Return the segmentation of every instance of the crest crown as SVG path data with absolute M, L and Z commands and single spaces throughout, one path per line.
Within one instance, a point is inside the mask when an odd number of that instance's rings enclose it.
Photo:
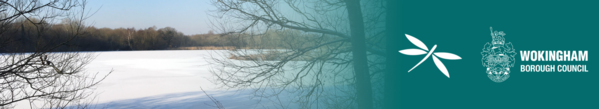
M 492 27 L 490 27 L 491 33 L 491 35 L 493 39 L 492 44 L 495 45 L 503 45 L 505 41 L 504 37 L 506 34 L 502 31 L 493 31 Z

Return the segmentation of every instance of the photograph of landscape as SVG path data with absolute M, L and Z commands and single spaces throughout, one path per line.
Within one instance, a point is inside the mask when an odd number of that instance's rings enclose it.
M 386 68 L 386 0 L 0 0 L 0 109 L 7 109 L 381 109 L 384 101 L 383 91 Z
M 599 82 L 596 58 L 599 24 L 599 1 L 585 0 L 557 1 L 553 0 L 303 0 L 0 0 L 0 109 L 599 109 Z

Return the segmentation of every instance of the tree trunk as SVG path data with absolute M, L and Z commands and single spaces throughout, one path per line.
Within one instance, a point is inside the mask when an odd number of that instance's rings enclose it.
M 348 13 L 349 20 L 351 33 L 352 43 L 353 65 L 354 70 L 356 79 L 357 91 L 357 101 L 359 109 L 372 109 L 373 107 L 372 90 L 369 71 L 366 54 L 365 36 L 364 25 L 360 4 L 359 0 L 345 0 Z

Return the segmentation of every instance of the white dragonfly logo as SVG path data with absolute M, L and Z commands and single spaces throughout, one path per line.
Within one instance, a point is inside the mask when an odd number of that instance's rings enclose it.
M 415 68 L 418 66 L 432 55 L 433 59 L 434 62 L 441 72 L 447 76 L 449 78 L 450 76 L 445 66 L 437 57 L 450 60 L 458 60 L 462 58 L 460 56 L 451 53 L 445 52 L 434 52 L 435 48 L 436 50 L 437 45 L 435 44 L 430 51 L 429 51 L 427 46 L 422 42 L 416 38 L 410 35 L 406 34 L 405 34 L 409 41 L 421 49 L 408 49 L 400 50 L 399 52 L 406 55 L 418 55 L 427 54 L 422 60 L 408 71 L 409 72 L 410 72 Z

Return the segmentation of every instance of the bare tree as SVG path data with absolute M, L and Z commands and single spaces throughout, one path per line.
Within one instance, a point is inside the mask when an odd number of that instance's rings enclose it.
M 215 19 L 210 23 L 224 35 L 227 35 L 243 41 L 249 49 L 239 49 L 212 56 L 213 63 L 219 66 L 214 68 L 212 72 L 216 77 L 215 82 L 226 88 L 253 90 L 255 97 L 277 101 L 281 108 L 288 108 L 288 103 L 281 101 L 282 96 L 292 97 L 287 99 L 300 104 L 301 108 L 358 108 L 363 109 L 380 108 L 382 97 L 382 75 L 385 68 L 384 46 L 385 0 L 265 0 L 213 0 L 213 5 L 217 8 L 212 15 Z
M 0 0 L 0 39 L 10 40 L 0 42 L 0 47 L 6 48 L 13 51 L 3 51 L 0 55 L 0 107 L 5 108 L 9 108 L 18 102 L 29 102 L 32 108 L 63 108 L 68 105 L 75 105 L 91 94 L 91 88 L 104 79 L 108 75 L 102 76 L 97 74 L 82 73 L 85 66 L 93 59 L 95 55 L 91 53 L 67 52 L 56 52 L 58 49 L 63 50 L 73 50 L 72 40 L 85 33 L 84 20 L 92 14 L 86 14 L 86 0 L 50 0 L 46 1 L 32 0 Z M 33 49 L 26 49 L 19 46 L 19 44 L 11 43 L 11 40 L 31 40 L 29 44 L 35 45 Z M 58 19 L 67 19 L 62 21 L 62 31 L 46 31 L 53 28 L 51 24 Z M 18 36 L 13 36 L 8 33 L 19 32 L 32 37 Z M 19 24 L 15 22 L 19 19 L 24 19 L 25 23 Z M 21 25 L 21 29 L 12 29 L 17 27 Z M 23 25 L 32 25 L 29 27 L 23 27 Z

